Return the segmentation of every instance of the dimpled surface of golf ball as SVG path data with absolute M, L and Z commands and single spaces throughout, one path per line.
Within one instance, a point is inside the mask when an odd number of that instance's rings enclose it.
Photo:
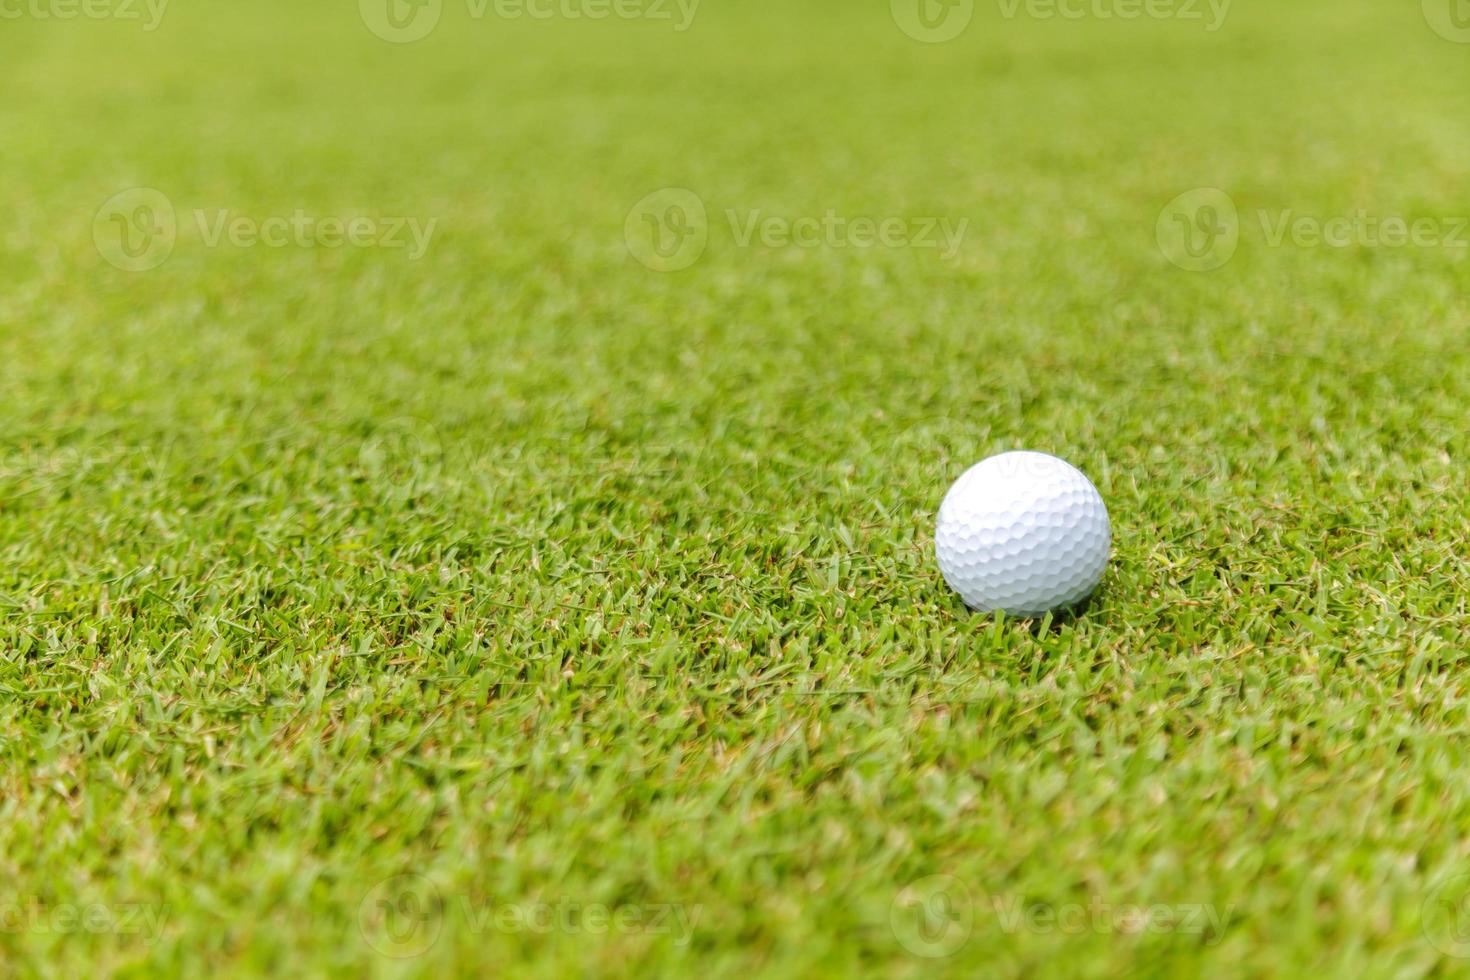
M 990 457 L 965 472 L 948 491 L 939 511 L 936 533 L 937 558 L 944 578 L 971 609 L 982 612 L 1003 611 L 1016 617 L 1033 618 L 1072 606 L 1087 598 L 1101 581 L 1111 550 L 1111 528 L 1103 497 L 1083 473 L 1061 459 L 1039 452 L 1017 451 Z

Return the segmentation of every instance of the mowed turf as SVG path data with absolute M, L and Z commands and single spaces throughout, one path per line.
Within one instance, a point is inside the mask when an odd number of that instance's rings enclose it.
M 153 32 L 126 21 L 5 20 L 0 33 L 0 874 L 0 957 L 15 972 L 600 975 L 774 976 L 1423 975 L 1466 968 L 1452 913 L 1470 872 L 1469 258 L 1456 218 L 1470 214 L 1467 49 L 1432 31 L 1418 5 L 1322 0 L 1237 4 L 1217 31 L 1200 21 L 1043 18 L 985 2 L 955 40 L 922 44 L 900 30 L 885 3 L 707 1 L 692 20 L 474 17 L 450 2 L 438 29 L 413 45 L 376 38 L 351 3 L 177 1 Z M 949 482 L 986 454 L 1019 446 L 1062 454 L 1092 476 L 1112 508 L 1116 554 L 1102 593 L 1081 617 L 1036 626 L 972 616 L 946 591 L 932 559 L 932 517 Z M 220 217 L 436 221 L 427 250 L 210 242 Z M 1238 210 L 1238 248 L 1213 271 L 1179 269 L 1158 241 L 1165 205 L 1195 188 L 1218 188 Z M 104 203 L 139 186 L 163 194 L 179 225 L 172 255 L 148 272 L 109 264 Z M 1432 221 L 1439 244 L 1272 242 L 1284 215 Z M 690 192 L 706 210 L 708 246 L 683 269 L 655 272 L 632 255 L 643 230 L 677 233 L 694 214 L 636 206 L 667 187 Z M 894 244 L 857 248 L 828 218 L 896 219 Z M 769 218 L 822 224 L 799 244 L 757 231 Z M 965 230 L 953 252 L 918 241 L 926 223 Z

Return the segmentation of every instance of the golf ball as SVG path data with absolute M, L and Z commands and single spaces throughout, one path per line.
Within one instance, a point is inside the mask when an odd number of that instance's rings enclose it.
M 1086 476 L 1065 461 L 1039 452 L 1019 451 L 992 456 L 967 470 L 948 491 L 939 511 L 936 534 L 937 557 L 943 577 L 971 609 L 983 612 L 1003 611 L 1017 617 L 1032 618 L 1079 603 L 1096 589 L 1103 575 L 1111 547 L 1110 522 L 1103 498 Z

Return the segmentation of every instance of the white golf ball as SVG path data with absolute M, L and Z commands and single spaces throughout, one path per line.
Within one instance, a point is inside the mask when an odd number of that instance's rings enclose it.
M 1003 611 L 1017 617 L 1032 618 L 1076 604 L 1089 596 L 1100 583 L 1110 554 L 1112 529 L 1102 496 L 1084 474 L 1061 459 L 1039 452 L 1017 451 L 990 457 L 965 472 L 948 491 L 939 511 L 936 534 L 937 557 L 943 577 L 971 609 L 983 612 Z

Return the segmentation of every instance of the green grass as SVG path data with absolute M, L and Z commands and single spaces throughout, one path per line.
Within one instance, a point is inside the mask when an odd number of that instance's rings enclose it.
M 351 3 L 177 1 L 154 32 L 123 22 L 0 20 L 0 873 L 0 961 L 20 974 L 398 974 L 812 976 L 1423 975 L 1464 970 L 1446 912 L 1470 872 L 1470 488 L 1470 249 L 1272 244 L 1258 214 L 1427 218 L 1447 234 L 1470 209 L 1464 48 L 1434 34 L 1417 5 L 1334 0 L 1236 4 L 1220 31 L 1180 21 L 1006 18 L 990 3 L 948 44 L 914 42 L 879 3 L 706 2 L 686 32 L 666 22 L 472 19 L 450 2 L 438 31 L 410 46 L 374 38 Z M 1036 626 L 969 616 L 943 586 L 931 555 L 932 516 L 949 481 L 985 454 L 1022 446 L 1063 454 L 1093 476 L 1112 508 L 1116 555 L 1101 597 L 1079 618 Z M 382 248 L 210 247 L 195 213 L 438 220 L 427 255 Z M 726 215 L 968 220 L 957 255 L 933 249 L 741 246 Z M 708 248 L 687 269 L 653 272 L 630 256 L 624 229 L 636 201 L 669 186 L 694 191 L 708 211 Z M 1213 272 L 1176 268 L 1154 236 L 1161 208 L 1201 186 L 1225 190 L 1241 215 L 1238 252 Z M 171 256 L 151 272 L 115 269 L 93 243 L 98 208 L 135 186 L 164 193 L 181 227 Z M 1134 929 L 1126 905 L 1210 908 L 1216 927 Z M 613 909 L 620 926 L 577 920 L 569 905 Z M 918 934 L 913 898 L 941 917 Z

